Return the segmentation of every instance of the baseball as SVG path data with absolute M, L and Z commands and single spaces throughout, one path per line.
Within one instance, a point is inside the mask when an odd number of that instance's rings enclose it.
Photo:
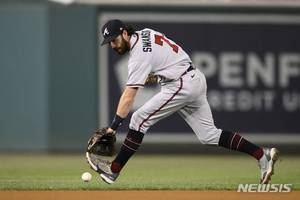
M 82 180 L 86 182 L 87 182 L 91 181 L 92 177 L 92 175 L 88 172 L 86 172 L 82 174 Z

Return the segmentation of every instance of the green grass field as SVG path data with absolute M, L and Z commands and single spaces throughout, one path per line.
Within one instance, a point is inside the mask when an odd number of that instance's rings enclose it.
M 237 154 L 237 156 L 197 155 L 186 156 L 182 155 L 178 156 L 162 155 L 134 155 L 125 167 L 114 185 L 108 185 L 102 181 L 97 173 L 90 169 L 85 159 L 85 153 L 81 155 L 9 155 L 0 155 L 0 190 L 237 190 L 238 184 L 255 183 L 259 182 L 260 171 L 255 160 L 249 156 L 241 154 Z M 300 190 L 300 158 L 296 156 L 280 156 L 275 166 L 275 172 L 270 183 L 284 183 L 292 184 L 292 190 Z M 86 182 L 81 180 L 82 173 L 87 171 L 91 173 L 93 177 L 92 181 Z

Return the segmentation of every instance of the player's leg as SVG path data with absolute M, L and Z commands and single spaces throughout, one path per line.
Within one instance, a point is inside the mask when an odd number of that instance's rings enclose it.
M 201 73 L 200 78 L 201 82 L 199 83 L 201 88 L 202 88 L 201 93 L 195 101 L 185 106 L 178 111 L 180 114 L 190 126 L 196 134 L 200 141 L 204 144 L 209 145 L 220 146 L 231 149 L 243 152 L 248 154 L 252 156 L 258 160 L 259 165 L 261 169 L 261 183 L 268 183 L 270 177 L 273 173 L 274 169 L 274 164 L 277 160 L 278 150 L 275 148 L 267 149 L 269 148 L 263 148 L 256 145 L 247 140 L 238 134 L 233 132 L 226 131 L 216 128 L 211 111 L 211 110 L 206 98 L 206 82 L 205 78 Z
M 133 154 L 137 151 L 141 144 L 144 136 L 144 133 L 130 129 L 127 135 L 126 136 L 121 148 L 121 149 L 117 156 L 112 163 L 111 168 L 112 172 L 115 173 L 119 173 Z
M 234 150 L 245 152 L 254 157 L 258 160 L 263 156 L 263 152 L 262 148 L 248 141 L 238 134 L 233 132 L 225 131 L 217 128 L 214 124 L 212 115 L 211 110 L 208 103 L 206 103 L 197 108 L 194 103 L 184 107 L 179 112 L 180 114 L 190 126 L 193 130 L 199 139 L 203 144 L 208 145 L 220 146 Z
M 195 99 L 189 104 L 180 109 L 179 113 L 191 127 L 199 139 L 203 144 L 212 145 L 216 145 L 244 152 L 254 157 L 258 160 L 263 156 L 263 152 L 262 148 L 258 146 L 253 144 L 246 140 L 237 133 L 227 131 L 223 131 L 215 126 L 211 110 L 209 105 L 207 101 L 207 88 L 205 76 L 200 71 L 196 70 L 197 76 L 201 77 L 200 78 L 200 82 L 197 83 L 197 87 L 202 88 L 200 91 L 194 91 L 197 95 Z M 187 76 L 186 79 L 187 84 L 191 85 L 188 87 L 193 87 Z
M 260 183 L 267 184 L 271 177 L 274 172 L 274 165 L 278 157 L 279 151 L 275 148 L 263 148 L 256 145 L 250 142 L 238 134 L 233 132 L 225 131 L 216 128 L 214 124 L 209 105 L 208 104 L 204 104 L 197 109 L 187 106 L 181 109 L 179 112 L 183 118 L 184 118 L 194 131 L 199 139 L 203 144 L 216 146 L 216 145 L 246 153 L 252 156 L 258 160 L 258 163 L 261 170 L 261 174 Z
M 184 102 L 184 97 L 180 93 L 182 84 L 182 80 L 181 80 L 168 84 L 167 88 L 162 89 L 162 91 L 157 94 L 144 104 L 141 108 L 134 112 L 131 118 L 130 125 L 129 124 L 130 129 L 125 139 L 121 149 L 119 153 L 113 162 L 112 161 L 111 169 L 113 173 L 119 173 L 133 154 L 137 151 L 142 142 L 144 135 L 150 127 L 159 121 L 167 117 L 182 107 Z

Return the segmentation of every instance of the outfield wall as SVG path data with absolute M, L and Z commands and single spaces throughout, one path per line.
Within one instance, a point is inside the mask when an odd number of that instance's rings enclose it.
M 117 18 L 123 19 L 126 24 L 134 24 L 137 29 L 147 27 L 159 30 L 173 39 L 189 53 L 195 65 L 206 74 L 209 90 L 208 94 L 217 127 L 248 135 L 258 142 L 271 136 L 274 142 L 292 146 L 296 152 L 300 151 L 296 144 L 300 144 L 300 88 L 300 40 L 297 33 L 300 29 L 300 9 L 296 7 L 275 8 L 263 7 L 211 7 L 123 6 L 78 5 L 64 6 L 52 3 L 24 3 L 20 4 L 0 4 L 0 45 L 1 77 L 0 82 L 1 94 L 0 99 L 1 105 L 0 152 L 22 151 L 59 152 L 63 150 L 70 152 L 84 152 L 87 140 L 99 127 L 108 125 L 113 117 L 117 103 L 126 82 L 126 57 L 118 56 L 106 46 L 99 49 L 99 29 L 108 19 Z M 176 144 L 183 139 L 186 147 L 196 145 L 190 129 L 178 115 L 174 114 L 171 118 L 163 120 L 149 129 L 149 138 L 144 141 L 150 149 L 159 149 L 152 145 L 161 132 L 163 144 Z M 150 86 L 140 90 L 133 108 L 135 110 L 160 89 L 156 86 Z M 120 128 L 120 142 L 127 129 L 129 121 L 129 116 Z M 170 136 L 170 141 L 166 136 Z
M 84 148 L 91 134 L 98 128 L 97 82 L 97 9 L 93 7 L 77 6 L 67 7 L 54 4 L 35 4 L 17 3 L 0 5 L 0 51 L 1 73 L 0 83 L 1 93 L 0 97 L 1 107 L 0 122 L 1 120 L 0 132 L 1 136 L 0 143 L 0 152 L 25 151 L 49 152 L 55 149 L 79 149 Z

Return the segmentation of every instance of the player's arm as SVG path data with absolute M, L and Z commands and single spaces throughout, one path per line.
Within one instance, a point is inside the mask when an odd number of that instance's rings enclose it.
M 115 134 L 116 130 L 122 121 L 126 118 L 132 107 L 134 100 L 136 94 L 138 90 L 138 87 L 133 88 L 129 87 L 127 87 L 124 91 L 119 101 L 119 102 L 116 114 L 114 118 L 114 120 L 110 127 L 108 128 L 107 133 Z
M 126 118 L 132 107 L 134 100 L 136 94 L 138 90 L 138 87 L 133 88 L 129 87 L 127 87 L 124 91 L 120 99 L 116 114 L 120 116 L 122 118 Z

